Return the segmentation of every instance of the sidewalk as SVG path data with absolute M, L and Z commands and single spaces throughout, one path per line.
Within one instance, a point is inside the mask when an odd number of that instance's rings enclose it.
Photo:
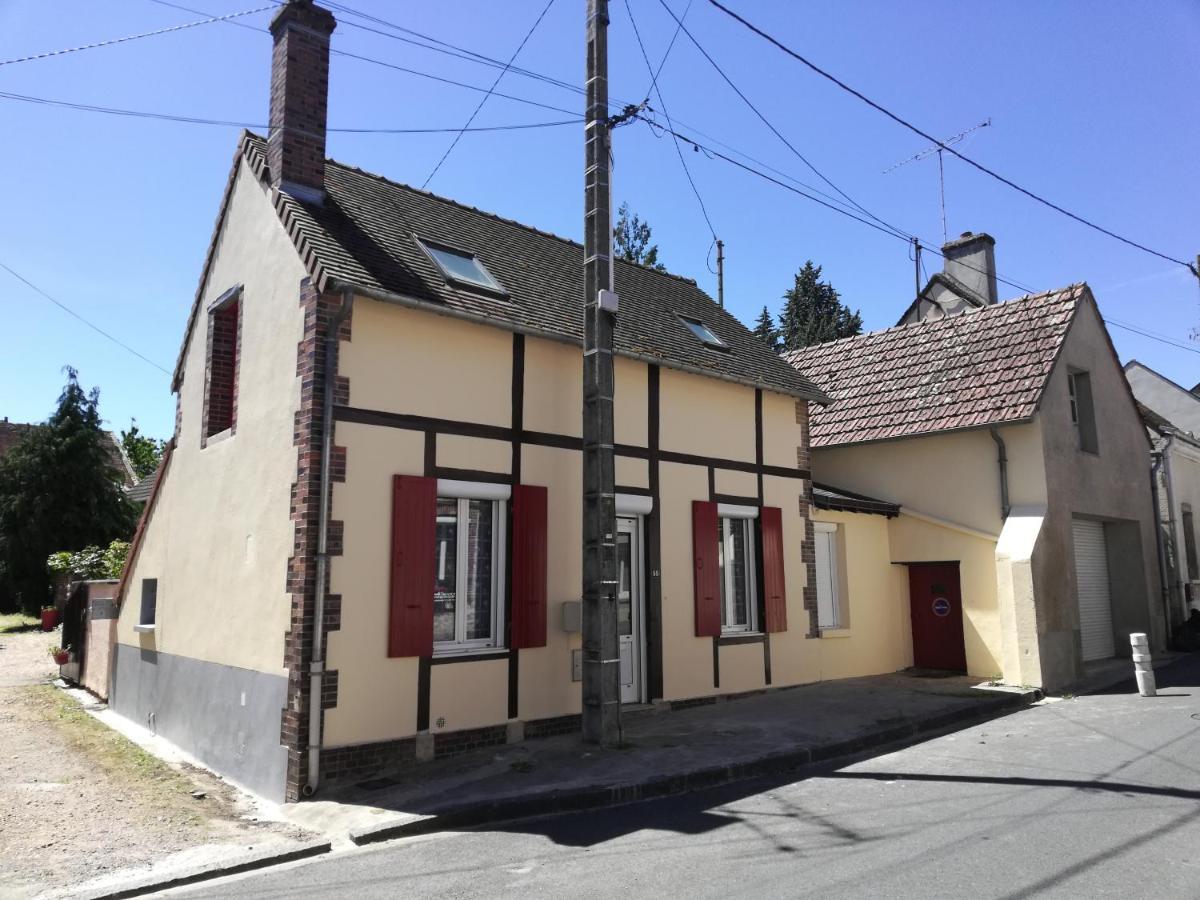
M 623 723 L 623 748 L 606 750 L 583 744 L 576 734 L 533 740 L 419 765 L 356 785 L 327 786 L 315 799 L 288 807 L 292 822 L 328 834 L 347 833 L 356 844 L 525 816 L 598 807 L 684 791 L 763 774 L 782 772 L 958 727 L 1018 710 L 1040 698 L 1040 692 L 981 688 L 978 679 L 959 677 L 925 678 L 903 673 L 820 683 L 670 712 L 649 709 L 626 712 Z

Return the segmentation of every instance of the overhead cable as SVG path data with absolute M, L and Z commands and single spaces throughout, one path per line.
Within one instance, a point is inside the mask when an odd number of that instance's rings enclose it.
M 102 329 L 36 285 L 0 260 L 0 267 L 40 295 L 93 330 L 143 361 L 167 375 L 171 374 L 167 369 L 142 354 L 110 333 Z
M 81 51 L 120 44 L 143 38 L 175 32 L 207 24 L 226 21 L 276 8 L 277 3 L 272 3 L 267 5 L 244 11 L 205 19 L 123 37 L 67 48 L 0 61 L 1 66 L 54 57 Z
M 1185 267 L 1200 279 L 1200 272 L 1194 264 L 1153 249 L 1101 226 L 1027 189 L 959 152 L 842 81 L 727 7 L 717 0 L 708 0 L 709 3 L 785 53 L 844 90 L 899 124 L 980 171 L 1034 200 L 1090 228 L 1125 244 L 1162 259 Z
M 420 187 L 424 190 L 437 173 L 458 144 L 463 134 L 475 119 L 495 90 L 512 64 L 530 39 L 546 15 L 553 4 L 555 0 L 547 0 L 546 4 L 510 57 L 509 61 L 496 77 L 491 86 L 486 92 L 468 118 L 466 123 L 454 138 L 449 146 Z

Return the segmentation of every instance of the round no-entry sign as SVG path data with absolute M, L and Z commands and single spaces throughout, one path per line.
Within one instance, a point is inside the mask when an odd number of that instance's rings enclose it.
M 948 599 L 942 597 L 938 597 L 933 601 L 932 608 L 933 613 L 940 617 L 945 617 L 949 615 L 951 610 L 951 605 Z

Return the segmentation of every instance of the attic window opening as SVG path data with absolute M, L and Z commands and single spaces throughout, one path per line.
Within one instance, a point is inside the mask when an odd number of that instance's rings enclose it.
M 681 321 L 703 344 L 717 349 L 728 350 L 729 346 L 719 338 L 715 334 L 703 321 L 680 314 L 676 314 Z
M 210 439 L 226 432 L 232 433 L 236 428 L 238 403 L 238 382 L 241 342 L 242 290 L 240 285 L 225 292 L 209 307 L 204 400 L 202 446 Z
M 472 286 L 502 294 L 508 293 L 504 287 L 491 274 L 479 259 L 473 254 L 440 245 L 418 238 L 417 242 L 437 266 L 448 281 Z

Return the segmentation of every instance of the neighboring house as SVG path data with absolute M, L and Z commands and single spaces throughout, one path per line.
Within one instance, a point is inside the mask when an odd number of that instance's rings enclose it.
M 1135 359 L 1125 366 L 1125 375 L 1140 405 L 1154 449 L 1155 461 L 1154 472 L 1161 541 L 1162 574 L 1172 628 L 1187 618 L 1191 610 L 1200 608 L 1200 565 L 1198 561 L 1195 517 L 1200 511 L 1200 398 L 1194 388 L 1191 392 Z
M 827 578 L 819 577 L 822 636 L 869 629 L 891 664 L 956 669 L 980 676 L 1001 674 L 1008 683 L 1063 688 L 1083 675 L 1085 661 L 1129 653 L 1128 632 L 1149 630 L 1160 647 L 1163 633 L 1146 432 L 1089 288 L 1082 284 L 947 316 L 941 306 L 927 310 L 932 318 L 790 353 L 788 359 L 835 400 L 810 418 L 813 479 L 835 485 L 850 499 L 883 498 L 896 505 L 894 514 L 878 506 L 860 511 L 817 502 L 818 560 L 825 544 Z M 889 597 L 891 616 L 882 623 L 859 607 L 877 604 L 880 595 Z M 990 264 L 991 238 L 978 256 L 982 265 Z
M 323 778 L 362 778 L 410 760 L 580 727 L 583 251 L 580 244 L 324 159 L 330 13 L 294 0 L 275 16 L 269 140 L 246 134 L 239 143 L 175 373 L 177 425 L 144 513 L 123 580 L 110 701 L 114 711 L 152 728 L 226 775 L 270 797 L 295 799 Z M 712 697 L 896 668 L 868 636 L 868 621 L 893 607 L 892 597 L 856 598 L 853 637 L 818 641 L 817 578 L 806 433 L 810 404 L 827 398 L 690 281 L 620 261 L 616 266 L 615 419 L 622 699 L 627 704 L 708 702 Z M 820 502 L 845 506 L 871 502 L 823 490 Z
M 934 274 L 919 295 L 900 318 L 896 325 L 902 325 L 948 317 L 978 310 L 998 302 L 998 294 L 994 255 L 995 240 L 989 234 L 965 232 L 957 239 L 943 245 L 942 250 L 944 261 L 943 271 Z
M 138 484 L 138 479 L 118 437 L 115 433 L 104 431 L 105 446 L 114 477 L 127 492 Z M 6 456 L 31 430 L 41 427 L 37 424 L 13 423 L 5 417 L 0 423 L 0 458 Z

